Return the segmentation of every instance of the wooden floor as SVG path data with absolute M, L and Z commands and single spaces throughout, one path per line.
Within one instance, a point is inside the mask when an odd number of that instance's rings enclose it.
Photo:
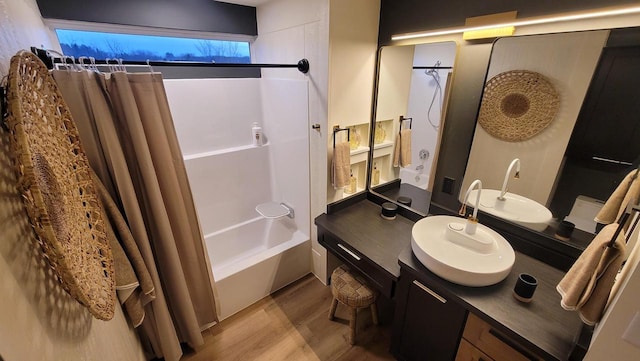
M 328 312 L 332 298 L 330 287 L 323 285 L 314 275 L 309 275 L 253 305 L 204 332 L 205 344 L 193 352 L 184 355 L 181 361 L 228 360 L 394 360 L 389 352 L 390 326 L 373 326 L 369 309 L 363 309 L 358 312 L 356 345 L 350 346 L 348 340 L 349 335 L 348 312 L 345 306 L 339 304 L 335 321 L 328 320 Z

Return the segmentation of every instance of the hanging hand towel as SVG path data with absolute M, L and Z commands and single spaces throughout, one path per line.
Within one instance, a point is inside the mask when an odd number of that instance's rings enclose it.
M 393 159 L 393 167 L 405 167 L 411 164 L 412 161 L 411 156 L 411 129 L 402 129 L 399 135 L 397 135 L 395 143 Z
M 350 146 L 349 142 L 342 142 L 335 145 L 332 160 L 331 174 L 332 184 L 335 190 L 336 189 L 342 188 L 350 184 Z
M 624 258 L 625 242 L 622 232 L 618 235 L 614 247 L 607 247 L 618 226 L 618 223 L 611 223 L 603 228 L 584 251 L 559 283 L 556 288 L 562 297 L 561 306 L 567 310 L 579 311 L 580 316 L 584 323 L 592 325 L 599 321 L 610 294 L 615 278 Z
M 630 201 L 633 205 L 637 204 L 640 198 L 640 181 L 637 175 L 638 170 L 633 170 L 625 177 L 616 189 L 610 196 L 594 219 L 597 222 L 603 224 L 609 224 L 615 222 L 625 210 Z

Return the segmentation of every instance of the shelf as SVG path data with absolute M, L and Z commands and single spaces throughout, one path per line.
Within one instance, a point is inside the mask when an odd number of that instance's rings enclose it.
M 350 151 L 350 154 L 351 156 L 363 153 L 367 153 L 368 152 L 370 148 L 366 146 L 359 146 L 359 147 L 355 149 Z
M 393 148 L 394 143 L 392 142 L 384 142 L 386 143 L 381 143 L 374 146 L 374 158 L 378 157 L 387 156 L 393 154 L 394 146 Z
M 385 148 L 389 147 L 393 147 L 394 143 L 395 142 L 385 140 L 385 141 L 381 142 L 383 143 L 374 144 L 374 150 L 382 149 Z
M 350 163 L 353 164 L 364 162 L 368 159 L 368 151 L 363 152 L 353 153 L 351 155 Z

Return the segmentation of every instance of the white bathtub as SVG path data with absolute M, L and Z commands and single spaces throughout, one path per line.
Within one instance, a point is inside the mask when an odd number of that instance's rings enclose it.
M 216 283 L 218 308 L 220 320 L 226 318 L 279 289 L 309 273 L 310 239 L 306 234 L 297 229 L 295 224 L 290 218 L 268 219 L 259 217 L 226 229 L 204 236 Z
M 400 172 L 399 175 L 402 183 L 407 183 L 415 186 L 422 189 L 427 189 L 429 180 L 429 174 L 425 173 L 426 172 L 420 173 L 414 169 L 406 168 L 400 168 Z
M 216 285 L 216 296 L 219 317 L 223 319 L 307 274 L 311 270 L 310 232 L 309 177 L 308 80 L 263 79 L 242 79 L 172 80 L 165 83 L 192 193 L 209 256 Z M 283 218 L 275 220 L 263 219 L 255 210 L 256 205 L 269 202 L 285 203 L 295 210 L 295 219 Z M 259 122 L 268 141 L 262 147 L 251 146 L 251 122 Z

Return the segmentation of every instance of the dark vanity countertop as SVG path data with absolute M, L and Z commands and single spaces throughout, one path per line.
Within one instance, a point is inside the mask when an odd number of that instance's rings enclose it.
M 352 247 L 356 249 L 367 258 L 381 267 L 396 279 L 400 276 L 400 266 L 398 262 L 398 255 L 410 245 L 411 229 L 414 223 L 404 217 L 398 216 L 393 220 L 383 219 L 380 215 L 381 207 L 370 201 L 364 200 L 330 214 L 322 214 L 315 219 L 315 224 L 348 243 Z
M 577 313 L 563 310 L 560 305 L 560 296 L 555 289 L 564 272 L 526 255 L 516 252 L 516 260 L 511 272 L 505 280 L 493 286 L 479 288 L 462 286 L 447 281 L 437 276 L 424 267 L 414 256 L 410 246 L 411 232 L 414 222 L 400 216 L 393 220 L 385 220 L 380 217 L 380 206 L 370 201 L 364 200 L 329 214 L 323 214 L 316 218 L 315 223 L 346 243 L 394 276 L 397 281 L 401 267 L 446 297 L 455 301 L 487 322 L 500 331 L 540 354 L 546 359 L 567 360 L 582 326 Z M 528 273 L 536 277 L 539 283 L 531 303 L 521 303 L 513 298 L 512 291 L 519 273 Z
M 577 337 L 582 327 L 582 323 L 577 313 L 563 310 L 560 305 L 560 294 L 554 289 L 565 273 L 542 262 L 516 251 L 516 261 L 508 277 L 498 284 L 486 287 L 466 287 L 449 282 L 432 273 L 418 261 L 409 246 L 399 254 L 399 262 L 405 269 L 446 295 L 455 299 L 471 312 L 477 315 L 496 328 L 548 359 L 555 360 L 567 360 L 573 349 Z M 530 303 L 521 303 L 511 295 L 519 273 L 529 273 L 538 279 L 538 286 Z

